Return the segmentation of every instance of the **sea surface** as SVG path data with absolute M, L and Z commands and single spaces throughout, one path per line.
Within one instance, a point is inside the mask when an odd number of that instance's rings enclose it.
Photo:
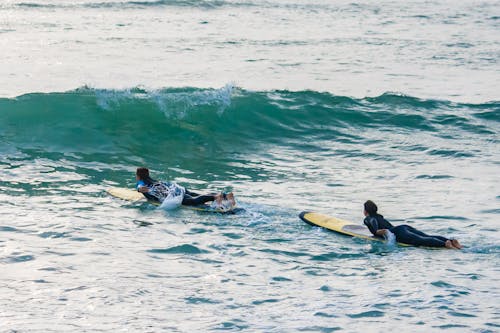
M 500 1 L 466 1 L 182 0 L 135 1 L 117 0 L 2 0 L 0 10 L 0 332 L 500 332 Z M 350 238 L 307 225 L 297 217 L 302 210 L 316 211 L 362 224 L 364 200 L 375 200 L 381 213 L 394 224 L 408 224 L 428 233 L 458 238 L 465 247 L 460 251 L 404 247 Z M 243 212 L 232 215 L 203 213 L 186 209 L 162 210 L 145 202 L 127 202 L 106 195 L 108 187 L 135 187 L 135 168 L 149 166 L 153 178 L 171 180 L 198 192 L 233 191 Z

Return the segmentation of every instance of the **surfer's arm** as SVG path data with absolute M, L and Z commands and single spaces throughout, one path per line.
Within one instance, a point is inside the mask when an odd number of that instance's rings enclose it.
M 147 193 L 149 192 L 149 188 L 146 186 L 140 186 L 137 188 L 138 192 L 143 193 Z
M 371 233 L 375 236 L 380 237 L 385 237 L 386 233 L 388 229 L 379 228 L 379 224 L 376 218 L 372 217 L 367 217 L 366 219 L 365 217 L 364 223 L 369 229 Z
M 147 187 L 145 182 L 143 180 L 139 180 L 136 184 L 136 188 L 138 192 L 143 193 L 147 193 L 149 192 L 149 188 Z

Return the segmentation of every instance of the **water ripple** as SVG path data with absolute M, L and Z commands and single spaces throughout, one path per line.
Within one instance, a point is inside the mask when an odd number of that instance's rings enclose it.
M 209 251 L 203 250 L 193 245 L 188 244 L 185 244 L 181 245 L 168 248 L 160 249 L 151 249 L 146 252 L 154 253 L 173 254 L 185 254 L 189 255 L 196 254 L 200 254 L 209 253 Z

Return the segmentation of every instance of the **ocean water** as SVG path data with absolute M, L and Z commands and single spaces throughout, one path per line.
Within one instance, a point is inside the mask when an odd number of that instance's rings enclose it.
M 0 332 L 212 332 L 223 331 L 264 332 L 500 332 L 500 141 L 500 1 L 381 1 L 375 2 L 282 0 L 204 1 L 9 0 L 0 2 L 0 328 Z M 311 210 L 362 223 L 362 203 L 374 199 L 383 215 L 395 224 L 406 223 L 426 232 L 458 238 L 465 247 L 460 251 L 406 248 L 345 237 L 309 226 L 297 217 L 302 210 Z M 156 179 L 173 180 L 197 192 L 233 191 L 244 212 L 233 215 L 208 214 L 184 209 L 164 211 L 146 203 L 130 203 L 107 196 L 107 187 L 134 187 L 137 166 L 148 166 Z

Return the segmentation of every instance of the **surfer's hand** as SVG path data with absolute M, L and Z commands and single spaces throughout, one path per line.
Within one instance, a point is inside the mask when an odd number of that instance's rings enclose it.
M 385 236 L 388 230 L 386 229 L 380 229 L 376 231 L 376 234 L 379 236 Z

